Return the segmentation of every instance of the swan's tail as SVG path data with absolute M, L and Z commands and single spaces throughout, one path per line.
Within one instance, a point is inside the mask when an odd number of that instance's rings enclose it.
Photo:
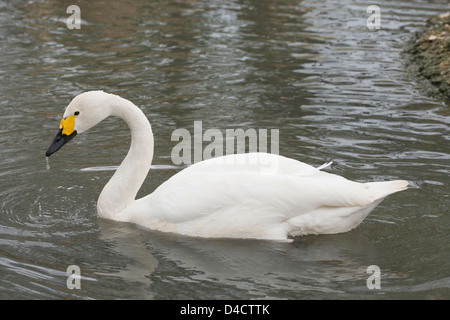
M 408 188 L 408 181 L 402 180 L 393 180 L 395 181 L 379 182 L 371 182 L 365 183 L 365 185 L 372 193 L 374 197 L 374 199 L 381 199 L 389 195 L 397 192 L 402 191 Z

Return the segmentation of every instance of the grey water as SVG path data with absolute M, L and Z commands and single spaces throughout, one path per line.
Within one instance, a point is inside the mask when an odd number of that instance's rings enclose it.
M 426 19 L 449 10 L 448 1 L 380 1 L 381 29 L 372 30 L 367 27 L 367 3 L 359 1 L 270 0 L 76 1 L 80 9 L 80 29 L 68 29 L 65 1 L 16 1 L 0 1 L 0 299 L 421 299 L 450 299 L 450 218 L 449 183 L 450 163 L 449 104 L 426 94 L 423 82 L 408 73 L 403 50 L 407 41 L 425 25 Z M 177 142 L 170 139 L 173 131 L 182 127 L 193 133 L 194 121 L 202 121 L 203 129 L 279 129 L 279 154 L 318 166 L 332 159 L 333 163 L 327 170 L 356 181 L 409 180 L 410 189 L 386 198 L 358 228 L 343 234 L 298 236 L 291 244 L 268 241 L 193 238 L 147 230 L 129 224 L 103 220 L 96 214 L 96 200 L 101 190 L 128 151 L 129 129 L 119 119 L 108 119 L 86 133 L 80 134 L 51 158 L 48 170 L 44 153 L 55 136 L 64 108 L 77 93 L 97 89 L 118 94 L 136 103 L 150 119 L 155 137 L 154 165 L 138 196 L 144 196 L 186 166 L 173 164 L 171 153 Z M 71 282 L 70 266 L 79 266 L 81 280 Z M 373 264 L 380 269 L 376 275 L 367 271 Z

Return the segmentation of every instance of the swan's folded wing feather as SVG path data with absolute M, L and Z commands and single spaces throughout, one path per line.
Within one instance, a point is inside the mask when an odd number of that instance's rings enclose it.
M 254 208 L 256 212 L 266 213 L 270 212 L 276 220 L 288 219 L 311 211 L 324 206 L 334 207 L 349 206 L 362 206 L 372 202 L 372 198 L 363 184 L 350 181 L 335 175 L 318 172 L 314 175 L 305 177 L 285 174 L 265 175 L 255 172 L 230 171 L 226 172 L 192 172 L 188 175 L 176 175 L 164 183 L 150 195 L 140 201 L 142 210 L 151 210 L 151 216 L 160 218 L 175 223 L 179 223 L 200 218 L 206 215 L 211 215 L 219 211 L 223 213 L 225 207 L 239 212 L 240 217 L 247 215 L 249 210 L 239 210 L 239 208 Z

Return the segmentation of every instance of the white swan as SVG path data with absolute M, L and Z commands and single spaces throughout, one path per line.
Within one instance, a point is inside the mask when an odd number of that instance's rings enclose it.
M 147 196 L 136 200 L 136 195 L 149 171 L 153 155 L 153 136 L 150 124 L 143 112 L 131 102 L 118 96 L 100 91 L 89 91 L 76 96 L 67 107 L 60 125 L 60 130 L 46 153 L 47 157 L 58 150 L 78 133 L 84 132 L 109 116 L 118 116 L 126 122 L 131 131 L 131 144 L 128 154 L 100 194 L 97 205 L 98 214 L 104 218 L 134 223 L 144 227 L 165 232 L 172 232 L 190 236 L 287 240 L 293 236 L 311 234 L 325 234 L 345 232 L 354 228 L 388 195 L 406 189 L 409 182 L 401 180 L 382 182 L 356 183 L 336 175 L 320 171 L 323 167 L 316 168 L 298 161 L 273 154 L 261 153 L 230 155 L 197 163 L 176 174 Z

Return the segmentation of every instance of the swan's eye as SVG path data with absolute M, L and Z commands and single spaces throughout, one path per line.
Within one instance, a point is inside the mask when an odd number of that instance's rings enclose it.
M 81 112 L 77 111 L 75 112 L 74 113 L 75 117 L 76 116 L 80 114 L 80 113 Z

